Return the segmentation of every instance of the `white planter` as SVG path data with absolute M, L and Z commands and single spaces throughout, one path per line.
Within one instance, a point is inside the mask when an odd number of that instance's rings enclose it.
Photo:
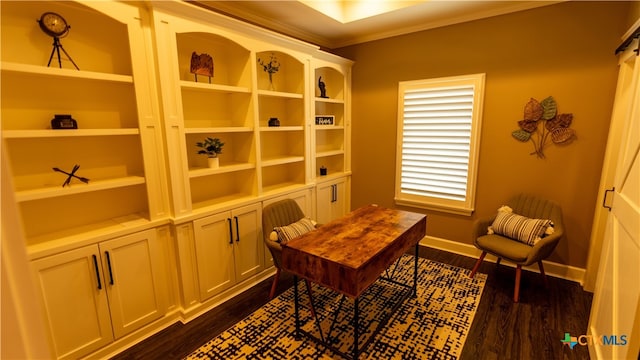
M 206 160 L 208 160 L 208 167 L 211 168 L 218 168 L 219 166 L 219 158 L 217 157 L 210 157 Z

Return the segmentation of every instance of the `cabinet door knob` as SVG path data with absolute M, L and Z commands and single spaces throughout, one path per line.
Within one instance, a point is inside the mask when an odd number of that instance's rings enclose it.
M 92 255 L 94 264 L 94 266 L 96 273 L 97 285 L 97 289 L 101 291 L 102 287 L 100 276 L 99 268 L 96 254 Z

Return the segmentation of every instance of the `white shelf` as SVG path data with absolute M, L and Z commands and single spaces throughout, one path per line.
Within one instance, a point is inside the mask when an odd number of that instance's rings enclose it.
M 231 206 L 251 199 L 255 196 L 253 194 L 239 193 L 229 193 L 224 196 L 213 198 L 205 201 L 195 202 L 193 204 L 194 213 L 204 210 L 206 211 L 213 207 L 218 207 Z M 193 218 L 198 218 L 197 213 Z
M 324 157 L 339 155 L 344 155 L 344 150 L 332 150 L 334 151 L 329 151 L 317 152 L 316 155 L 317 158 Z
M 296 183 L 292 182 L 285 183 L 280 183 L 276 185 L 264 186 L 263 189 L 263 195 L 268 196 L 272 194 L 275 194 L 295 191 L 301 189 L 299 188 L 305 184 Z
M 237 164 L 227 165 L 221 166 L 218 168 L 212 169 L 214 168 L 203 168 L 191 169 L 189 172 L 189 177 L 194 178 L 204 176 L 213 175 L 231 172 L 246 170 L 251 169 L 255 169 L 255 164 L 249 163 L 239 163 Z
M 344 100 L 342 99 L 325 98 L 319 97 L 315 97 L 315 101 L 318 102 L 327 103 L 344 104 Z
M 277 127 L 260 127 L 260 131 L 263 132 L 277 132 L 296 131 L 303 131 L 305 127 L 301 126 L 279 126 Z
M 1 64 L 3 72 L 12 72 L 26 74 L 30 74 L 42 76 L 59 77 L 81 79 L 129 83 L 133 83 L 133 77 L 130 75 L 124 75 L 104 73 L 79 70 L 65 69 L 33 65 L 8 62 L 2 62 Z
M 74 183 L 69 186 L 63 187 L 61 185 L 57 186 L 50 186 L 41 188 L 24 190 L 20 190 L 16 192 L 16 202 L 22 202 L 57 197 L 110 189 L 136 185 L 143 184 L 145 183 L 145 178 L 141 176 L 131 176 L 122 178 L 89 181 L 87 184 L 83 183 Z
M 103 240 L 107 240 L 115 236 L 123 235 L 134 229 L 142 230 L 154 226 L 158 226 L 165 222 L 160 222 L 155 224 L 149 220 L 149 215 L 141 213 L 134 213 L 109 219 L 101 222 L 95 223 L 30 238 L 29 243 L 34 245 L 27 246 L 27 252 L 30 259 L 38 258 L 92 243 Z
M 319 184 L 327 182 L 331 182 L 352 174 L 349 172 L 333 172 L 326 175 L 317 175 L 316 178 L 316 182 Z
M 304 157 L 302 156 L 291 156 L 289 157 L 284 157 L 272 159 L 264 160 L 262 162 L 262 166 L 264 167 L 273 166 L 291 163 L 300 162 L 304 161 Z
M 184 89 L 196 90 L 201 91 L 221 92 L 228 93 L 251 93 L 251 89 L 246 87 L 242 87 L 226 85 L 205 83 L 181 80 L 179 85 Z
M 318 130 L 344 130 L 344 126 L 340 125 L 315 125 L 315 129 Z
M 207 127 L 203 128 L 185 128 L 185 133 L 188 134 L 216 133 L 235 133 L 252 132 L 255 130 L 251 127 L 210 127 L 210 128 Z
M 134 135 L 139 135 L 139 129 L 133 129 L 66 129 L 54 130 L 50 129 L 34 130 L 4 130 L 1 135 L 5 138 L 44 138 L 67 137 L 96 136 L 111 136 Z
M 302 99 L 304 94 L 296 93 L 280 92 L 276 91 L 266 90 L 258 90 L 258 94 L 262 96 L 278 97 L 283 98 L 298 99 Z

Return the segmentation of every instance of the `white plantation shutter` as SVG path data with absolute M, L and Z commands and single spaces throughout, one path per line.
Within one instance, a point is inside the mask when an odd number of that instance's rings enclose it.
M 406 82 L 401 82 L 399 87 L 397 168 L 396 181 L 396 202 L 403 205 L 418 206 L 457 213 L 468 214 L 472 213 L 475 188 L 475 178 L 484 75 L 477 75 Z

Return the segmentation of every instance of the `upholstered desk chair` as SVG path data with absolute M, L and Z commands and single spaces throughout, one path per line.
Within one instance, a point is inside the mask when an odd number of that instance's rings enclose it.
M 501 259 L 505 259 L 516 264 L 516 270 L 514 294 L 513 298 L 515 303 L 519 301 L 519 292 L 522 267 L 537 263 L 546 285 L 547 281 L 543 267 L 542 260 L 548 257 L 553 252 L 564 232 L 561 208 L 554 202 L 534 196 L 525 194 L 520 194 L 513 197 L 506 205 L 512 209 L 514 213 L 532 219 L 547 219 L 553 222 L 553 233 L 543 237 L 532 246 L 522 242 L 496 233 L 488 235 L 488 227 L 494 223 L 496 216 L 477 220 L 474 226 L 475 239 L 474 244 L 482 252 L 469 277 L 474 276 L 487 253 L 494 255 L 498 258 L 497 265 Z
M 274 297 L 281 271 L 282 257 L 282 248 L 279 242 L 270 239 L 272 231 L 275 227 L 280 227 L 292 224 L 304 218 L 305 215 L 296 202 L 291 199 L 284 199 L 268 205 L 262 210 L 262 222 L 264 238 L 265 243 L 271 252 L 276 270 L 269 296 L 270 300 Z M 310 282 L 305 279 L 306 286 L 311 300 L 311 286 Z M 314 314 L 313 302 L 311 301 L 311 309 Z

